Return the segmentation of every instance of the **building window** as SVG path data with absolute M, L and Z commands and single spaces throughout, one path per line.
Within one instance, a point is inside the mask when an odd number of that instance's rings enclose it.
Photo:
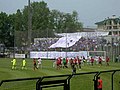
M 109 31 L 109 35 L 112 35 L 111 31 L 110 33 Z
M 118 35 L 118 32 L 116 31 L 113 32 L 114 35 Z
M 118 29 L 118 27 L 117 26 L 113 26 L 113 29 Z
M 111 26 L 107 26 L 108 31 L 109 29 L 113 29 L 112 28 Z

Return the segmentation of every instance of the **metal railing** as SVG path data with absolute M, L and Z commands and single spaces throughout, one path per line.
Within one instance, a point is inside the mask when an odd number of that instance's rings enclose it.
M 113 90 L 113 86 L 114 80 L 113 82 L 114 76 L 114 74 L 119 71 L 120 71 L 120 69 L 116 69 L 118 70 L 113 70 L 103 71 L 89 72 L 79 73 L 73 74 L 63 75 L 49 76 L 37 77 L 33 78 L 29 78 L 15 79 L 7 80 L 3 80 L 0 82 L 0 86 L 2 86 L 3 83 L 11 82 L 18 81 L 34 80 L 37 80 L 36 85 L 36 90 L 42 90 L 44 88 L 55 87 L 59 86 L 63 86 L 64 87 L 63 90 L 70 90 L 70 81 L 73 76 L 80 75 L 91 74 L 95 74 L 93 78 L 94 84 L 94 90 L 98 90 L 97 87 L 97 80 L 99 75 L 103 73 L 112 72 L 111 77 L 111 90 Z M 44 80 L 46 79 L 51 79 L 49 80 Z M 60 79 L 55 79 L 55 78 L 59 78 Z M 118 83 L 120 83 L 119 81 Z

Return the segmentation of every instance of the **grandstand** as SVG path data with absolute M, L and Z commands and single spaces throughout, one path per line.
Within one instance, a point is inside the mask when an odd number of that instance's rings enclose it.
M 19 53 L 24 54 L 24 53 L 28 55 L 29 53 L 28 51 L 32 52 L 33 51 L 41 52 L 41 51 L 45 52 L 54 51 L 52 52 L 56 51 L 61 52 L 66 52 L 67 55 L 67 52 L 72 52 L 89 51 L 106 51 L 106 55 L 110 57 L 111 56 L 113 56 L 114 59 L 119 53 L 120 45 L 119 47 L 119 42 L 116 42 L 115 39 L 111 38 L 111 35 L 110 37 L 109 32 L 105 31 L 101 32 L 103 31 L 98 32 L 97 30 L 91 31 L 89 31 L 72 33 L 55 33 L 55 36 L 53 37 L 45 37 L 41 38 L 37 37 L 40 35 L 37 36 L 37 32 L 34 37 L 33 35 L 32 37 L 31 37 L 33 41 L 32 40 L 31 47 L 28 48 L 27 45 L 27 41 L 23 42 L 22 41 L 20 45 L 19 45 L 15 43 L 16 50 L 14 51 L 17 53 Z M 16 42 L 18 41 L 16 38 Z M 25 34 L 24 32 L 23 34 Z M 23 44 L 24 43 L 26 44 Z
M 64 50 L 64 48 L 68 48 L 68 50 L 73 51 L 81 51 L 92 50 L 90 51 L 94 50 L 93 51 L 97 49 L 99 44 L 100 46 L 102 43 L 107 44 L 107 41 L 106 40 L 102 38 L 102 39 L 101 41 L 101 36 L 107 36 L 108 34 L 108 32 L 84 32 L 80 33 L 67 33 L 57 34 L 57 35 L 62 37 L 60 38 L 36 38 L 34 39 L 34 43 L 33 48 L 34 46 L 38 48 L 37 49 L 42 51 L 43 50 L 47 51 L 49 47 L 49 49 L 50 51 L 53 47 L 54 49 L 57 48 L 61 48 L 61 50 Z M 34 51 L 34 48 L 33 49 Z
M 106 54 L 106 52 L 105 48 L 102 47 L 109 44 L 108 43 L 106 39 L 102 38 L 103 37 L 108 35 L 108 32 L 81 32 L 77 33 L 68 33 L 56 34 L 56 37 L 61 37 L 59 38 L 35 38 L 34 41 L 34 45 L 33 43 L 31 53 L 33 59 L 33 56 L 38 57 L 38 55 L 44 58 L 54 58 L 59 57 L 58 55 L 65 57 L 69 56 L 71 57 L 75 57 L 75 55 L 79 55 L 79 56 L 83 55 L 87 58 L 89 52 L 87 51 L 92 51 L 97 52 L 98 50 L 100 54 L 101 53 L 103 53 L 105 51 Z M 102 55 L 102 54 L 101 55 L 105 57 L 106 55 L 107 54 Z M 84 52 L 84 53 L 82 52 L 83 50 Z M 37 53 L 38 51 L 39 53 L 39 54 Z M 43 56 L 40 55 L 42 54 Z

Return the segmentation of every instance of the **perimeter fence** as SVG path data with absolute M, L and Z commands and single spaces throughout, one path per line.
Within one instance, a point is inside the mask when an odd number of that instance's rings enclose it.
M 116 69 L 118 70 L 112 70 L 96 72 L 87 72 L 72 74 L 64 75 L 48 76 L 39 77 L 31 78 L 14 79 L 8 80 L 2 80 L 0 83 L 0 90 L 98 90 L 97 87 L 97 83 L 98 77 L 102 77 L 101 78 L 103 82 L 103 90 L 119 90 L 120 88 L 120 69 Z

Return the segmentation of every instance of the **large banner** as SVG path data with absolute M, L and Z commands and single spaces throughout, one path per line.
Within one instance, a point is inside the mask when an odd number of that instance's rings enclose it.
M 63 37 L 59 39 L 56 43 L 52 44 L 49 48 L 60 48 L 58 47 L 67 48 L 72 46 L 82 37 L 80 36 L 76 36 L 78 37 L 74 36 L 75 37 L 72 36 L 70 37 Z
M 59 36 L 64 36 L 60 38 L 56 43 L 52 44 L 49 48 L 61 48 L 59 47 L 63 48 L 67 48 L 72 46 L 78 41 L 80 41 L 78 40 L 82 37 L 86 37 L 87 39 L 87 37 L 92 38 L 97 37 L 101 36 L 99 37 L 103 36 L 107 36 L 109 32 L 79 32 L 75 33 L 66 33 L 56 34 Z
M 42 52 L 33 51 L 31 52 L 30 53 L 30 58 L 43 58 L 54 59 L 60 57 L 65 58 L 67 56 L 69 58 L 73 58 L 77 56 L 80 56 L 78 57 L 83 56 L 86 58 L 88 57 L 86 56 L 90 56 L 88 54 L 90 53 L 87 53 L 87 51 L 73 52 L 59 52 L 55 51 L 49 52 L 44 52 L 40 51 Z

